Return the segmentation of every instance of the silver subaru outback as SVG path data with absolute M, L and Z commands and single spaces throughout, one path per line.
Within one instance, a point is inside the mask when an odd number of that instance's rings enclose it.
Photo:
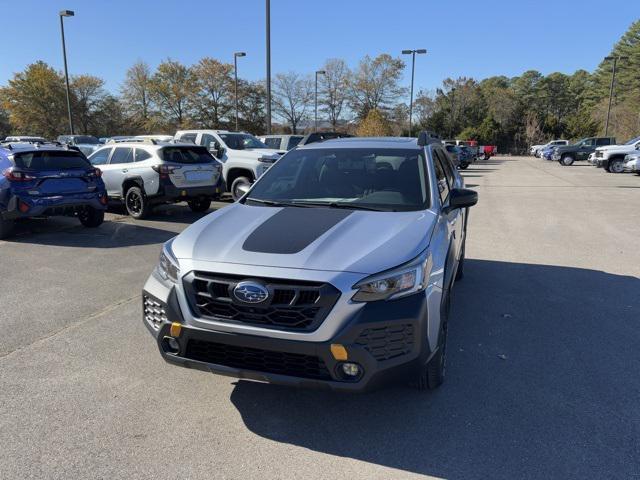
M 424 131 L 419 138 L 355 138 L 332 140 L 293 149 L 272 166 L 237 203 L 202 218 L 164 245 L 159 262 L 143 288 L 143 321 L 156 340 L 162 357 L 170 363 L 231 376 L 283 384 L 357 392 L 390 381 L 406 380 L 421 389 L 433 389 L 442 383 L 445 369 L 445 352 L 451 288 L 463 275 L 468 209 L 477 202 L 477 193 L 467 189 L 438 139 Z

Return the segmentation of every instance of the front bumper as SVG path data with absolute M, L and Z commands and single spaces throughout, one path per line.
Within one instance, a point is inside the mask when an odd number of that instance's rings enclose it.
M 627 172 L 632 172 L 636 173 L 640 172 L 640 161 L 630 161 L 626 163 L 625 164 L 624 171 Z
M 40 216 L 57 216 L 72 215 L 82 208 L 91 207 L 97 210 L 106 210 L 107 206 L 100 201 L 101 196 L 106 199 L 106 192 L 99 193 L 94 192 L 71 195 L 65 195 L 41 197 L 25 195 L 14 195 L 10 197 L 7 203 L 6 210 L 0 212 L 1 217 L 7 220 L 12 219 L 33 217 Z M 26 212 L 22 212 L 19 208 L 20 203 L 27 204 L 29 208 Z
M 209 330 L 186 324 L 180 310 L 175 288 L 166 291 L 166 297 L 157 288 L 145 288 L 143 294 L 144 323 L 156 339 L 160 353 L 168 363 L 234 377 L 287 385 L 353 392 L 365 391 L 395 381 L 407 380 L 416 374 L 432 354 L 427 337 L 433 326 L 429 324 L 429 295 L 425 292 L 389 302 L 371 302 L 360 309 L 335 336 L 327 341 L 315 342 Z M 347 361 L 358 364 L 362 369 L 361 377 L 354 379 L 347 378 L 342 372 L 342 362 L 335 359 L 331 352 L 331 344 L 342 344 L 348 353 Z M 175 338 L 180 349 L 175 353 L 168 346 L 168 337 Z M 181 325 L 179 335 L 172 335 L 171 326 L 174 322 Z M 437 294 L 437 302 L 442 298 Z

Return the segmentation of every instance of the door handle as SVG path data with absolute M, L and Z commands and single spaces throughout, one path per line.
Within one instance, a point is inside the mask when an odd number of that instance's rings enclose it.
M 128 171 L 128 169 L 122 169 L 122 173 L 127 173 Z

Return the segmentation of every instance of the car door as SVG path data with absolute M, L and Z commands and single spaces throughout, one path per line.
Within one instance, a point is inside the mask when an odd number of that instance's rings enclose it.
M 576 160 L 586 160 L 591 153 L 595 150 L 595 139 L 591 138 L 593 139 L 588 139 L 583 142 L 580 147 L 576 153 Z
M 122 186 L 129 173 L 129 168 L 134 159 L 133 154 L 133 147 L 115 147 L 109 162 L 109 167 L 107 171 L 103 172 L 103 178 L 107 187 L 107 192 L 110 197 L 120 197 L 122 194 Z
M 447 219 L 452 229 L 452 234 L 455 244 L 456 259 L 460 258 L 462 245 L 464 238 L 464 228 L 466 211 L 456 209 L 447 214 Z M 445 152 L 437 149 L 436 153 L 444 171 L 449 191 L 458 188 L 463 188 L 463 181 Z M 447 204 L 448 206 L 448 197 Z
M 92 165 L 98 168 L 102 171 L 102 177 L 105 187 L 107 191 L 110 196 L 110 187 L 109 183 L 110 171 L 112 167 L 109 163 L 109 159 L 112 153 L 113 149 L 112 147 L 105 147 L 101 148 L 88 157 L 88 159 Z
M 448 206 L 451 187 L 450 182 L 445 169 L 446 156 L 445 152 L 435 148 L 432 152 L 433 165 L 436 177 L 437 192 L 440 205 L 438 221 L 445 233 L 448 246 L 448 255 L 446 261 L 444 286 L 448 286 L 454 272 L 456 263 L 459 259 L 460 253 L 461 237 L 459 231 L 462 224 L 461 213 L 459 209 L 447 212 L 444 210 Z

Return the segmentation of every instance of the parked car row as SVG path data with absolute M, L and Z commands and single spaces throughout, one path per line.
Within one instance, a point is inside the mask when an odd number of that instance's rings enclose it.
M 640 137 L 633 138 L 623 144 L 617 144 L 615 137 L 590 137 L 582 139 L 575 143 L 570 145 L 564 140 L 555 140 L 545 145 L 533 145 L 530 150 L 537 156 L 552 161 L 557 161 L 563 166 L 571 166 L 576 161 L 587 161 L 598 168 L 602 168 L 610 173 L 639 172 L 640 168 L 638 161 L 640 157 Z

